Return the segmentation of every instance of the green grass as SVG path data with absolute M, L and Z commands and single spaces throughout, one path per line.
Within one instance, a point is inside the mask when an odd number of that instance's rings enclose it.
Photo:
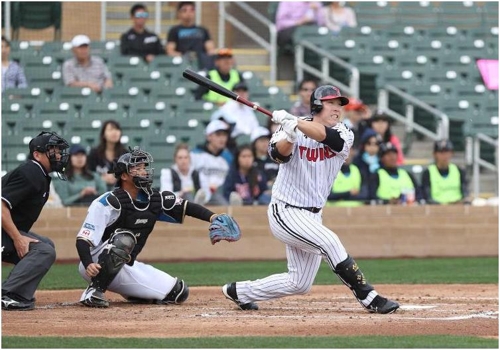
M 485 258 L 450 258 L 428 259 L 391 259 L 359 260 L 358 263 L 370 283 L 377 284 L 432 284 L 469 283 L 498 283 L 498 257 L 487 257 Z M 253 262 L 204 262 L 182 263 L 153 263 L 153 265 L 167 272 L 171 275 L 182 278 L 191 286 L 219 286 L 232 281 L 262 278 L 274 273 L 280 273 L 286 271 L 286 261 L 257 261 Z M 76 264 L 55 264 L 42 281 L 38 289 L 78 289 L 85 288 L 86 284 L 78 273 Z M 326 264 L 322 263 L 314 284 L 326 285 L 331 284 L 340 284 L 338 278 L 331 272 Z M 3 265 L 2 270 L 2 280 L 5 280 L 11 269 L 10 265 Z
M 9 348 L 498 348 L 499 344 L 498 340 L 471 337 L 440 335 L 431 336 L 401 336 L 397 337 L 381 336 L 358 337 L 232 337 L 192 338 L 145 339 L 141 338 L 74 338 L 52 337 L 14 337 L 8 336 L 2 337 L 2 348 Z

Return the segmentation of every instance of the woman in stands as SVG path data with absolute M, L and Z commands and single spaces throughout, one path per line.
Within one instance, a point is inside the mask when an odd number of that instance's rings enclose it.
M 395 146 L 397 150 L 397 165 L 403 165 L 405 161 L 400 140 L 396 135 L 392 134 L 389 116 L 377 110 L 372 117 L 368 121 L 368 126 L 374 130 L 378 134 L 382 137 L 382 142 L 386 143 L 389 142 Z
M 28 86 L 27 82 L 26 77 L 22 68 L 17 62 L 9 60 L 10 52 L 10 43 L 3 35 L 2 38 L 2 91 L 9 88 L 25 88 Z
M 88 205 L 96 198 L 107 190 L 106 185 L 98 174 L 88 169 L 87 156 L 85 148 L 79 144 L 71 145 L 69 152 L 70 154 L 70 160 L 67 167 L 66 173 L 68 181 L 53 181 L 54 187 L 64 206 Z
M 112 190 L 116 181 L 114 174 L 108 174 L 108 170 L 112 169 L 113 161 L 123 154 L 127 152 L 124 146 L 122 145 L 120 140 L 122 135 L 122 131 L 119 123 L 114 120 L 108 120 L 103 123 L 100 133 L 100 141 L 99 145 L 91 150 L 88 159 L 89 169 L 98 173 L 105 182 L 107 186 L 108 190 Z

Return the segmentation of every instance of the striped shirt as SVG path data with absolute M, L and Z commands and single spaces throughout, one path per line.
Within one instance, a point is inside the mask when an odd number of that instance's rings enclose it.
M 2 92 L 6 89 L 13 88 L 25 88 L 28 86 L 25 74 L 22 67 L 18 63 L 14 61 L 10 61 L 6 69 L 2 68 Z
M 332 185 L 345 160 L 349 156 L 349 151 L 352 146 L 354 138 L 352 131 L 348 130 L 340 132 L 342 138 L 345 142 L 342 151 L 338 153 L 322 143 L 308 137 L 297 128 L 297 141 L 294 145 L 291 158 L 287 163 L 280 164 L 278 175 L 272 189 L 273 199 L 287 203 L 294 206 L 323 208 L 331 191 Z M 273 136 L 269 144 L 274 143 L 286 137 L 284 132 L 280 128 Z M 335 125 L 334 129 L 339 128 Z
M 111 78 L 111 74 L 103 60 L 100 57 L 92 56 L 90 58 L 90 64 L 87 66 L 83 66 L 74 58 L 69 59 L 64 62 L 62 71 L 63 73 L 64 84 L 69 85 L 74 82 L 87 82 L 96 83 L 103 87 L 106 80 Z

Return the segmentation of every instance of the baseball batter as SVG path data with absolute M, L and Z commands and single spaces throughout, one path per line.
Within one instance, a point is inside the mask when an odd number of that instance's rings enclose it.
M 388 314 L 399 309 L 399 304 L 379 295 L 367 281 L 354 260 L 347 252 L 336 234 L 322 224 L 322 211 L 336 176 L 348 155 L 354 139 L 353 134 L 340 120 L 342 109 L 349 101 L 346 97 L 341 96 L 339 89 L 329 84 L 315 89 L 311 96 L 311 117 L 298 118 L 282 110 L 273 112 L 272 121 L 282 125 L 273 136 L 269 144 L 269 154 L 280 166 L 277 178 L 273 188 L 272 200 L 268 210 L 268 217 L 273 235 L 285 244 L 288 264 L 288 272 L 269 276 L 262 279 L 229 283 L 222 287 L 224 296 L 236 303 L 242 310 L 258 310 L 255 301 L 266 300 L 292 295 L 306 293 L 310 290 L 323 258 L 332 270 L 353 293 L 362 306 L 370 312 Z

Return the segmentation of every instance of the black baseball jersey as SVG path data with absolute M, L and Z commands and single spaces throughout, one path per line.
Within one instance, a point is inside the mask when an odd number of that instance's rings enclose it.
M 2 199 L 10 209 L 12 218 L 14 223 L 18 229 L 25 232 L 29 231 L 38 218 L 40 213 L 48 199 L 51 179 L 41 164 L 33 160 L 28 160 L 15 169 L 8 173 L 2 177 Z
M 121 39 L 120 47 L 122 55 L 138 56 L 143 57 L 150 54 L 155 55 L 161 55 L 165 54 L 165 50 L 161 43 L 160 38 L 154 33 L 150 32 L 146 30 L 142 33 L 137 33 L 132 28 L 127 32 L 122 34 Z
M 190 27 L 186 27 L 181 25 L 177 25 L 172 27 L 168 33 L 167 38 L 167 42 L 176 42 L 176 51 L 180 52 L 183 54 L 191 51 L 199 53 L 206 53 L 205 44 L 207 41 L 211 40 L 208 30 L 203 27 L 194 25 Z

